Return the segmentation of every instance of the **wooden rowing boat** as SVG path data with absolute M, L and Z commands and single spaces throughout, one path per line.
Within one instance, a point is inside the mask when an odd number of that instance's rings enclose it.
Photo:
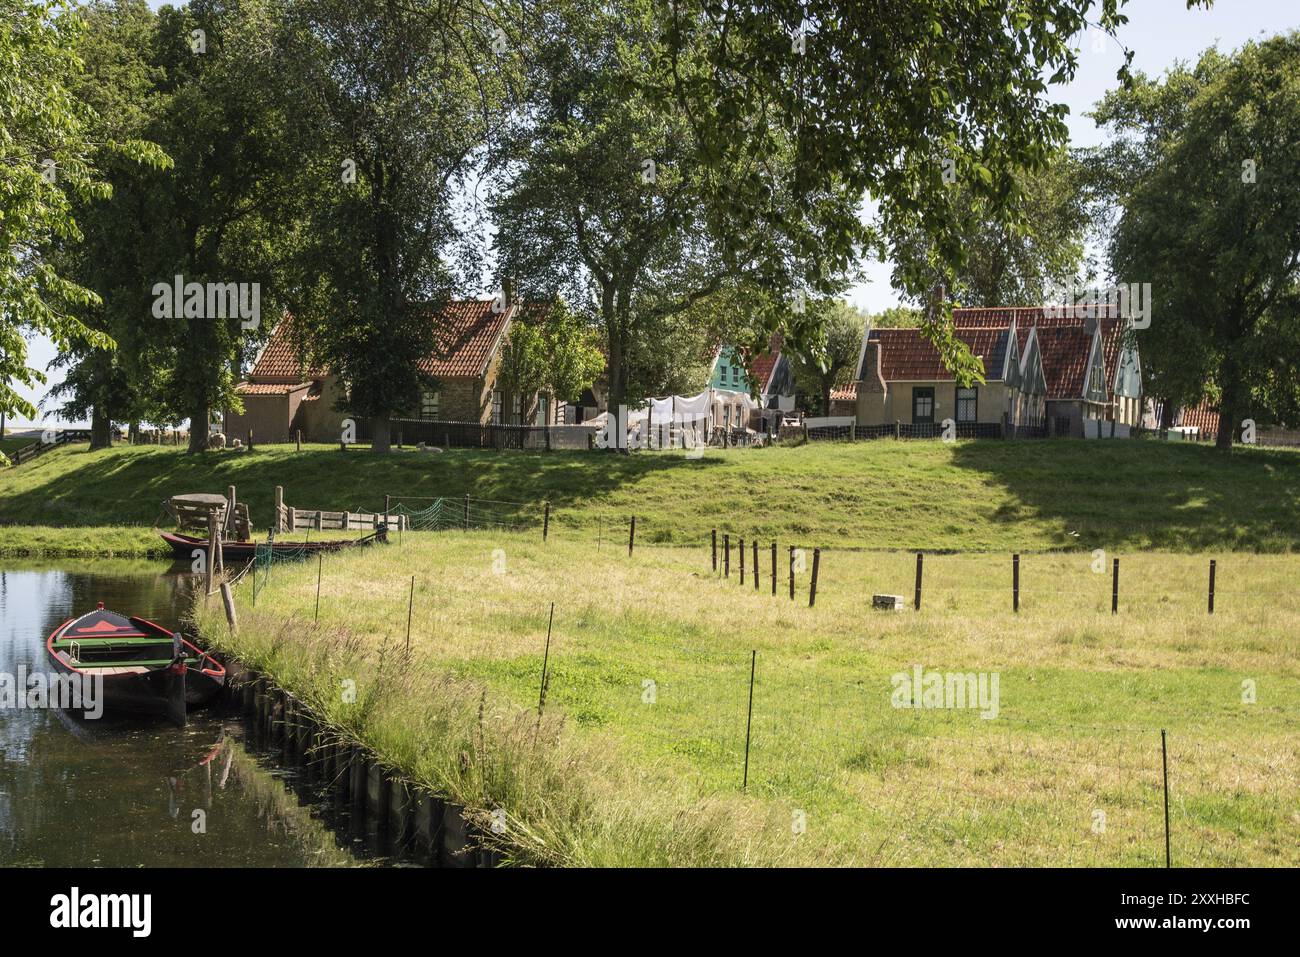
M 58 674 L 101 678 L 104 709 L 113 711 L 164 715 L 183 725 L 187 709 L 205 704 L 222 688 L 227 674 L 223 665 L 188 640 L 151 621 L 137 617 L 128 617 L 104 609 L 102 602 L 96 610 L 63 623 L 47 638 L 47 653 Z
M 271 549 L 272 553 L 278 556 L 299 555 L 305 552 L 333 552 L 355 544 L 357 540 L 324 540 L 313 542 L 289 541 L 253 542 L 222 541 L 221 554 L 226 561 L 251 560 L 255 555 L 258 547 Z M 176 557 L 191 562 L 196 550 L 202 553 L 205 560 L 208 547 L 208 539 L 178 533 L 160 532 L 161 537 L 171 546 Z

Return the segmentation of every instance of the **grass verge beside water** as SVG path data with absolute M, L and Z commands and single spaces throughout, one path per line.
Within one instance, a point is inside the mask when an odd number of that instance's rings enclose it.
M 923 611 L 871 612 L 872 592 L 911 593 L 912 559 L 895 553 L 823 551 L 817 607 L 808 609 L 805 573 L 795 602 L 770 594 L 766 554 L 758 591 L 712 577 L 704 549 L 604 547 L 499 532 L 407 534 L 402 543 L 325 558 L 320 625 L 313 625 L 317 564 L 276 565 L 254 608 L 248 580 L 237 589 L 241 629 L 228 635 L 217 597 L 198 612 L 202 634 L 265 671 L 410 777 L 483 813 L 505 811 L 509 849 L 521 863 L 586 864 L 1163 865 L 1164 844 L 1159 730 L 1169 730 L 1172 842 L 1178 866 L 1300 864 L 1300 708 L 1300 601 L 1292 588 L 1298 560 L 1289 556 L 1221 556 L 1215 616 L 1205 614 L 1206 557 L 1187 555 L 1123 555 L 1120 615 L 1110 615 L 1109 560 L 1097 575 L 1089 555 L 1040 555 L 1023 560 L 1021 614 L 1010 612 L 1010 565 L 1005 556 L 935 556 L 927 560 Z M 998 717 L 984 720 L 976 710 L 894 708 L 892 677 L 918 665 L 928 670 L 1000 674 Z M 758 654 L 748 789 L 741 791 L 751 649 Z M 539 720 L 537 706 L 548 605 L 557 603 L 546 705 Z M 412 573 L 417 577 L 410 652 L 405 647 L 407 597 Z

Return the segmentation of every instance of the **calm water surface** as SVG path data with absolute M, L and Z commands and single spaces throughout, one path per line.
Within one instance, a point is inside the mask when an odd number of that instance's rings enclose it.
M 363 837 L 349 837 L 345 818 L 300 779 L 297 771 L 279 767 L 271 751 L 259 748 L 241 716 L 224 704 L 192 712 L 184 730 L 160 720 L 116 717 L 87 720 L 55 710 L 0 709 L 0 866 L 347 866 L 375 856 Z M 178 629 L 195 579 L 158 563 L 89 562 L 85 563 L 0 563 L 0 672 L 16 675 L 20 666 L 48 674 L 44 640 L 62 622 L 94 608 L 100 600 L 111 610 L 144 617 Z

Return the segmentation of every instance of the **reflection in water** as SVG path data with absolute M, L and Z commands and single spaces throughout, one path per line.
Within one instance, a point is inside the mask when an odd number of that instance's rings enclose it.
M 159 720 L 106 715 L 94 721 L 56 710 L 0 710 L 0 865 L 93 866 L 344 866 L 357 863 L 346 838 L 338 838 L 294 770 L 284 771 L 255 746 L 241 717 L 216 706 L 193 713 L 183 730 Z M 178 628 L 195 582 L 185 569 L 160 574 L 158 564 L 100 562 L 0 566 L 0 673 L 48 671 L 43 641 L 60 623 L 103 602 L 106 607 Z

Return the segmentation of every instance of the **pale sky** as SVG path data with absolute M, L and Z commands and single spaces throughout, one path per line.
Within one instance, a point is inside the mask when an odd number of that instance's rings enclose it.
M 1123 9 L 1131 21 L 1118 32 L 1119 41 L 1134 51 L 1133 69 L 1157 75 L 1178 61 L 1191 61 L 1203 50 L 1214 45 L 1226 50 L 1236 48 L 1250 39 L 1300 28 L 1300 3 L 1295 0 L 1219 0 L 1211 10 L 1187 9 L 1185 0 L 1131 0 Z M 1080 38 L 1081 53 L 1078 74 L 1070 84 L 1051 88 L 1053 97 L 1070 108 L 1068 123 L 1074 146 L 1096 145 L 1102 139 L 1092 121 L 1083 116 L 1115 82 L 1115 74 L 1123 59 L 1118 44 L 1106 36 L 1097 46 L 1090 35 Z M 867 281 L 851 290 L 848 297 L 857 306 L 873 312 L 900 302 L 889 282 L 890 266 L 886 263 L 866 263 Z M 31 343 L 28 363 L 42 370 L 55 355 L 51 342 L 39 338 Z M 35 403 L 44 395 L 44 390 L 25 396 Z M 151 1 L 153 8 L 163 4 Z

